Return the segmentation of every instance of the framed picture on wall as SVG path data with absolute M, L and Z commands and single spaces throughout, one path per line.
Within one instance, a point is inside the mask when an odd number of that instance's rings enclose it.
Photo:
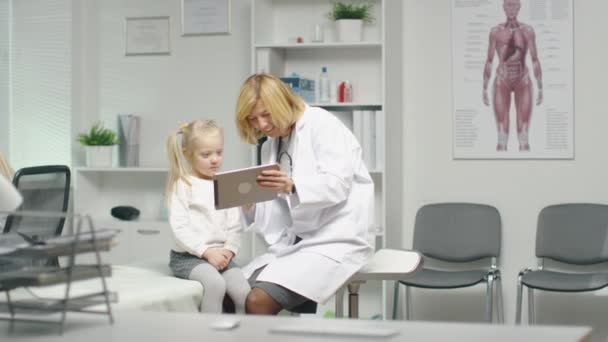
M 169 16 L 160 16 L 158 17 L 127 17 L 125 23 L 125 56 L 131 56 L 154 55 L 170 55 L 170 21 Z
M 230 0 L 181 0 L 182 16 L 181 15 L 182 25 L 182 36 L 208 35 L 230 34 Z

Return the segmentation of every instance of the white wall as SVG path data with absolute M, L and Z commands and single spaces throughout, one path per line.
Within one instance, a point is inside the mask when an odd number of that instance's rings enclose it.
M 608 154 L 605 150 L 608 118 L 603 101 L 606 95 L 608 49 L 601 38 L 608 32 L 605 23 L 605 15 L 608 11 L 608 2 L 601 0 L 575 1 L 575 159 L 562 161 L 532 160 L 452 160 L 450 1 L 406 0 L 403 11 L 404 81 L 404 182 L 403 186 L 405 219 L 404 246 L 411 246 L 415 211 L 424 203 L 443 201 L 465 201 L 487 203 L 496 206 L 502 214 L 503 226 L 501 267 L 504 277 L 503 283 L 507 322 L 513 322 L 515 309 L 515 284 L 517 272 L 523 267 L 534 265 L 535 224 L 538 212 L 544 206 L 555 203 L 575 201 L 608 202 L 608 188 L 605 183 L 608 170 Z M 483 295 L 480 288 L 476 296 L 460 296 L 441 295 L 430 298 L 427 292 L 417 292 L 414 313 L 417 318 L 443 318 L 457 320 L 481 320 L 483 307 L 476 297 Z M 538 309 L 539 321 L 544 323 L 593 322 L 592 315 L 606 312 L 608 297 L 594 299 L 593 295 L 571 295 L 564 300 L 551 296 L 552 305 L 542 297 Z M 448 313 L 441 315 L 430 304 L 437 304 Z M 599 319 L 605 321 L 605 314 Z
M 230 35 L 181 37 L 181 2 L 161 0 L 75 0 L 81 8 L 81 41 L 77 43 L 82 49 L 75 64 L 80 66 L 80 89 L 74 89 L 80 102 L 75 104 L 81 110 L 74 110 L 75 124 L 73 135 L 88 128 L 93 122 L 101 119 L 109 127 L 117 128 L 117 115 L 121 113 L 133 113 L 142 116 L 140 156 L 140 166 L 166 166 L 165 143 L 167 135 L 178 128 L 179 124 L 198 118 L 214 118 L 225 128 L 225 169 L 243 166 L 250 164 L 250 150 L 238 140 L 234 120 L 235 101 L 241 84 L 249 73 L 250 63 L 249 35 L 250 17 L 250 1 L 232 1 L 232 27 Z M 171 54 L 167 56 L 125 56 L 124 18 L 141 16 L 170 16 L 171 30 Z M 84 150 L 76 145 L 74 165 L 84 165 Z
M 8 158 L 9 145 L 8 130 L 5 128 L 9 126 L 9 43 L 9 7 L 10 9 L 9 0 L 0 0 L 0 151 L 4 156 Z

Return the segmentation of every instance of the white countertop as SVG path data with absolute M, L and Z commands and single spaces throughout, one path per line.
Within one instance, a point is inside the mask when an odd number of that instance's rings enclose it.
M 95 342 L 100 341 L 211 341 L 215 342 L 228 341 L 262 341 L 266 342 L 329 341 L 489 341 L 497 342 L 510 341 L 589 341 L 591 332 L 591 327 L 525 326 L 495 325 L 466 323 L 385 321 L 288 317 L 217 315 L 190 313 L 169 313 L 134 311 L 121 311 L 116 313 L 114 326 L 108 323 L 107 317 L 81 314 L 68 314 L 64 335 L 57 334 L 57 327 L 32 323 L 17 323 L 13 332 L 9 332 L 9 323 L 0 321 L 0 337 L 2 341 L 60 341 L 64 342 L 77 341 Z M 215 330 L 210 326 L 215 323 L 221 323 L 228 319 L 238 319 L 238 326 L 230 330 Z M 290 334 L 271 332 L 271 328 L 284 328 L 295 331 Z M 382 335 L 374 337 L 355 337 L 349 334 L 355 332 L 359 334 Z

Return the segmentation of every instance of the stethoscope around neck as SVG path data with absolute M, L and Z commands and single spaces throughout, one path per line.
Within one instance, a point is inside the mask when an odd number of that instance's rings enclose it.
M 281 158 L 285 157 L 288 159 L 289 169 L 289 174 L 290 176 L 293 172 L 293 163 L 291 155 L 288 153 L 287 148 L 283 151 L 281 151 L 282 143 L 283 143 L 282 138 L 283 137 L 279 137 L 277 149 L 277 156 L 276 161 L 280 166 L 281 162 Z
M 282 143 L 283 145 L 282 137 L 279 137 L 278 143 L 277 154 L 276 162 L 280 164 L 281 159 L 284 154 L 288 161 L 290 169 L 290 175 L 293 169 L 293 163 L 291 155 L 286 150 L 281 153 Z M 268 140 L 268 136 L 261 136 L 257 141 L 256 150 L 257 158 L 257 165 L 262 165 L 262 145 Z

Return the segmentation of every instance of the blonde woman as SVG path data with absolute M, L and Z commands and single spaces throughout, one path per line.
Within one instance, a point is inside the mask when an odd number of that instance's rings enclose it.
M 325 302 L 356 272 L 368 262 L 372 249 L 368 239 L 368 231 L 373 221 L 374 184 L 362 160 L 361 147 L 351 132 L 334 116 L 323 109 L 308 106 L 280 80 L 268 74 L 256 74 L 248 78 L 241 87 L 236 110 L 236 122 L 241 138 L 248 143 L 255 144 L 258 138 L 266 135 L 270 140 L 264 144 L 267 163 L 278 163 L 282 168 L 278 171 L 264 171 L 258 180 L 259 185 L 276 190 L 280 195 L 278 199 L 257 204 L 250 209 L 243 209 L 245 226 L 261 234 L 269 246 L 267 253 L 254 260 L 243 269 L 253 289 L 247 297 L 246 308 L 248 313 L 263 314 L 276 314 L 283 309 L 292 309 L 309 300 L 319 303 Z
M 214 199 L 213 176 L 221 167 L 223 160 L 223 130 L 210 120 L 197 120 L 181 127 L 168 137 L 167 146 L 170 168 L 165 197 L 169 210 L 169 222 L 174 236 L 174 244 L 170 254 L 170 268 L 176 277 L 198 281 L 204 286 L 204 294 L 200 311 L 210 313 L 221 313 L 223 300 L 226 293 L 232 299 L 237 313 L 244 313 L 245 300 L 250 288 L 241 270 L 232 260 L 239 250 L 240 242 L 240 221 L 238 209 L 215 210 Z

